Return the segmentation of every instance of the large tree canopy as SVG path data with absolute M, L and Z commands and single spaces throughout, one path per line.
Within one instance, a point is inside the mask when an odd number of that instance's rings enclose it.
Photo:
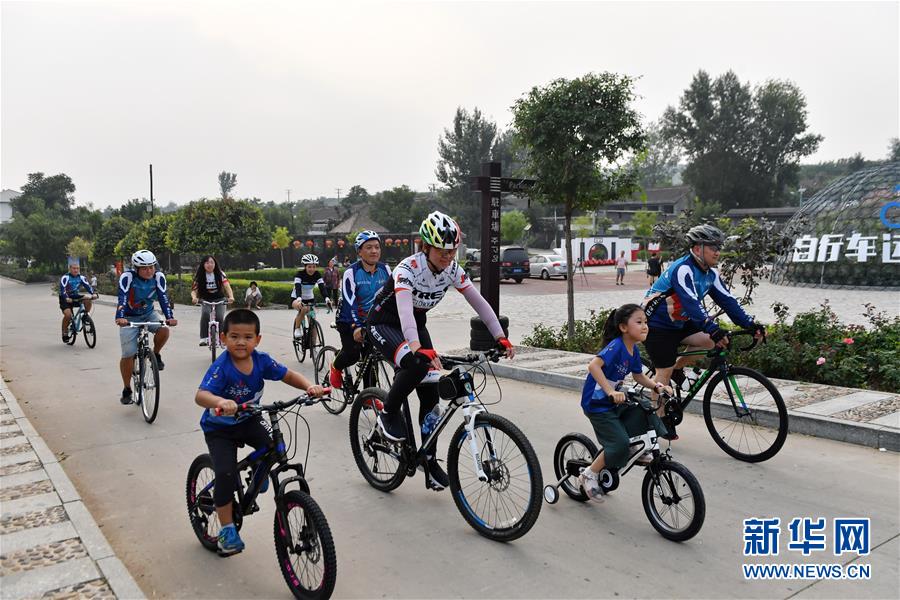
M 690 160 L 683 174 L 684 180 L 692 185 L 701 200 L 720 203 L 724 208 L 772 206 L 782 204 L 788 197 L 788 188 L 797 185 L 800 158 L 814 152 L 823 138 L 818 135 L 807 133 L 805 98 L 797 86 L 789 81 L 769 80 L 752 91 L 749 84 L 742 84 L 732 70 L 714 80 L 702 69 L 696 74 L 680 100 L 678 108 L 668 107 L 663 118 L 663 135 L 681 145 Z
M 227 254 L 254 253 L 263 251 L 270 247 L 271 237 L 271 229 L 259 208 L 247 201 L 223 200 L 204 200 L 193 201 L 177 213 L 168 231 L 167 244 L 175 253 L 212 254 L 216 255 Z

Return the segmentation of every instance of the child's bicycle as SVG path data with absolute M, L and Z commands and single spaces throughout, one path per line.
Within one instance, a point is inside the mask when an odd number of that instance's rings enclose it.
M 381 355 L 368 339 L 368 333 L 364 333 L 365 337 L 360 359 L 356 364 L 355 373 L 349 368 L 343 370 L 342 375 L 343 384 L 341 390 L 343 398 L 333 396 L 330 400 L 322 402 L 322 406 L 330 413 L 336 415 L 341 413 L 347 406 L 352 404 L 361 389 L 368 387 L 389 388 L 393 379 L 393 366 L 385 359 Z M 320 385 L 329 385 L 328 379 L 331 365 L 338 353 L 337 349 L 331 346 L 324 346 L 318 354 L 315 361 L 315 382 Z M 331 328 L 336 328 L 335 324 L 331 324 Z
M 226 348 L 220 339 L 220 325 L 216 318 L 216 312 L 215 307 L 223 304 L 227 304 L 227 300 L 222 300 L 212 302 L 201 300 L 202 305 L 208 305 L 210 308 L 210 314 L 208 326 L 208 344 L 211 354 L 211 362 L 215 362 L 217 355 L 217 350 Z
M 301 320 L 301 335 L 299 338 L 292 336 L 293 347 L 298 362 L 303 363 L 306 357 L 307 350 L 315 365 L 315 358 L 324 346 L 324 338 L 321 326 L 316 318 L 315 305 L 310 305 L 305 318 Z M 291 332 L 294 329 L 292 316 Z
M 673 382 L 675 397 L 665 402 L 664 424 L 677 426 L 682 422 L 684 410 L 706 385 L 703 400 L 703 414 L 707 428 L 716 444 L 730 456 L 748 462 L 762 462 L 772 457 L 782 448 L 788 433 L 788 414 L 784 400 L 775 385 L 761 373 L 752 369 L 733 365 L 728 357 L 734 350 L 730 343 L 728 347 L 677 353 L 680 356 L 706 356 L 711 360 L 709 365 L 702 373 L 695 367 L 691 370 L 693 377 L 688 378 L 690 385 L 683 397 L 681 388 Z M 731 340 L 739 336 L 754 335 L 754 329 L 731 331 L 726 336 Z M 751 344 L 735 350 L 748 352 L 759 342 L 754 338 Z M 654 377 L 656 368 L 648 364 L 650 378 Z
M 671 459 L 669 448 L 664 453 L 660 451 L 657 434 L 649 418 L 656 409 L 635 388 L 625 390 L 626 403 L 642 408 L 646 417 L 646 432 L 629 438 L 630 456 L 625 466 L 620 469 L 603 468 L 597 480 L 607 494 L 619 486 L 620 478 L 629 472 L 643 454 L 649 452 L 653 459 L 644 466 L 645 472 L 641 490 L 641 497 L 645 512 L 652 526 L 665 538 L 674 541 L 685 541 L 696 535 L 702 527 L 705 517 L 705 501 L 701 486 L 695 476 L 683 465 Z M 590 438 L 580 433 L 567 433 L 560 439 L 554 452 L 553 461 L 557 482 L 544 487 L 544 499 L 551 504 L 558 502 L 560 486 L 571 499 L 584 502 L 590 499 L 578 483 L 578 478 L 582 470 L 588 467 L 601 451 Z
M 74 345 L 79 331 L 83 332 L 85 342 L 89 348 L 94 348 L 96 344 L 96 331 L 95 324 L 89 314 L 85 309 L 81 297 L 77 298 L 73 298 L 71 305 L 73 309 L 73 315 L 70 321 L 67 329 L 68 345 Z M 93 298 L 97 297 L 96 293 Z
M 438 385 L 441 398 L 450 403 L 422 444 L 417 449 L 408 403 L 405 399 L 402 408 L 407 430 L 407 439 L 396 443 L 384 437 L 376 421 L 387 395 L 381 388 L 366 388 L 359 393 L 352 406 L 349 421 L 350 442 L 353 455 L 361 474 L 372 487 L 385 492 L 396 489 L 421 466 L 426 472 L 426 488 L 428 484 L 427 456 L 436 454 L 437 437 L 458 410 L 462 409 L 463 420 L 450 440 L 447 461 L 447 468 L 453 500 L 465 520 L 481 535 L 497 541 L 511 541 L 525 535 L 536 522 L 541 510 L 542 475 L 539 461 L 529 440 L 512 422 L 498 415 L 489 413 L 478 397 L 471 372 L 489 361 L 497 361 L 501 355 L 497 350 L 461 357 L 439 356 L 445 367 L 456 366 L 451 373 L 440 378 Z
M 151 322 L 134 322 L 124 327 L 139 328 L 137 344 L 137 352 L 134 358 L 132 377 L 134 392 L 134 404 L 140 406 L 144 418 L 147 423 L 152 423 L 158 414 L 160 391 L 160 377 L 157 359 L 149 339 L 149 326 L 155 325 L 166 326 L 164 321 L 153 321 Z
M 289 413 L 296 416 L 292 434 L 296 435 L 296 419 L 302 419 L 309 430 L 309 424 L 299 413 L 300 408 L 313 405 L 320 401 L 303 394 L 291 400 L 265 405 L 240 404 L 239 412 L 251 413 L 251 419 L 265 412 L 271 425 L 272 443 L 266 448 L 255 450 L 238 463 L 237 498 L 232 504 L 234 525 L 239 531 L 244 517 L 258 511 L 257 498 L 270 478 L 273 490 L 276 509 L 274 520 L 274 540 L 277 559 L 286 583 L 296 598 L 326 599 L 332 595 L 336 579 L 336 555 L 332 537 L 325 515 L 310 494 L 310 489 L 305 477 L 304 463 L 290 462 L 298 449 L 296 437 L 287 446 L 279 424 Z M 217 552 L 217 537 L 220 527 L 213 500 L 215 476 L 210 454 L 201 454 L 195 458 L 188 471 L 186 490 L 188 515 L 194 532 L 205 549 Z M 286 490 L 293 483 L 298 489 Z M 294 453 L 288 456 L 291 445 Z

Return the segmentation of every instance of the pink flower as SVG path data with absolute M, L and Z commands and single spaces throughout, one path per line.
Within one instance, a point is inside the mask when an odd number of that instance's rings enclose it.
M 816 364 L 820 366 L 826 363 L 826 358 L 824 357 L 819 357 L 816 362 Z
M 848 345 L 852 345 L 854 343 L 854 339 L 849 337 L 842 339 L 843 343 L 844 343 Z

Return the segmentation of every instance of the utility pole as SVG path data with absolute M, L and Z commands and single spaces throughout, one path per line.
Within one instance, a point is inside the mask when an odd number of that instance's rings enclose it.
M 342 188 L 336 188 L 338 202 L 341 198 L 341 192 Z
M 287 198 L 287 202 L 290 203 L 290 199 L 291 189 L 286 189 Z
M 150 184 L 150 213 L 153 217 L 154 206 L 153 185 L 153 173 L 152 162 L 149 166 Z

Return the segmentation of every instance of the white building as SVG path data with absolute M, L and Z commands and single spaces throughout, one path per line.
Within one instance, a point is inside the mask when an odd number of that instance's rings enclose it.
M 10 221 L 12 217 L 12 208 L 11 201 L 21 195 L 20 191 L 6 189 L 0 192 L 0 224 Z
M 625 251 L 626 257 L 629 261 L 633 260 L 631 251 L 636 250 L 630 237 L 597 236 L 582 238 L 573 238 L 572 242 L 573 260 L 585 260 L 589 258 L 606 259 L 612 259 L 617 257 L 621 251 Z M 564 257 L 565 249 L 561 248 L 556 250 Z

